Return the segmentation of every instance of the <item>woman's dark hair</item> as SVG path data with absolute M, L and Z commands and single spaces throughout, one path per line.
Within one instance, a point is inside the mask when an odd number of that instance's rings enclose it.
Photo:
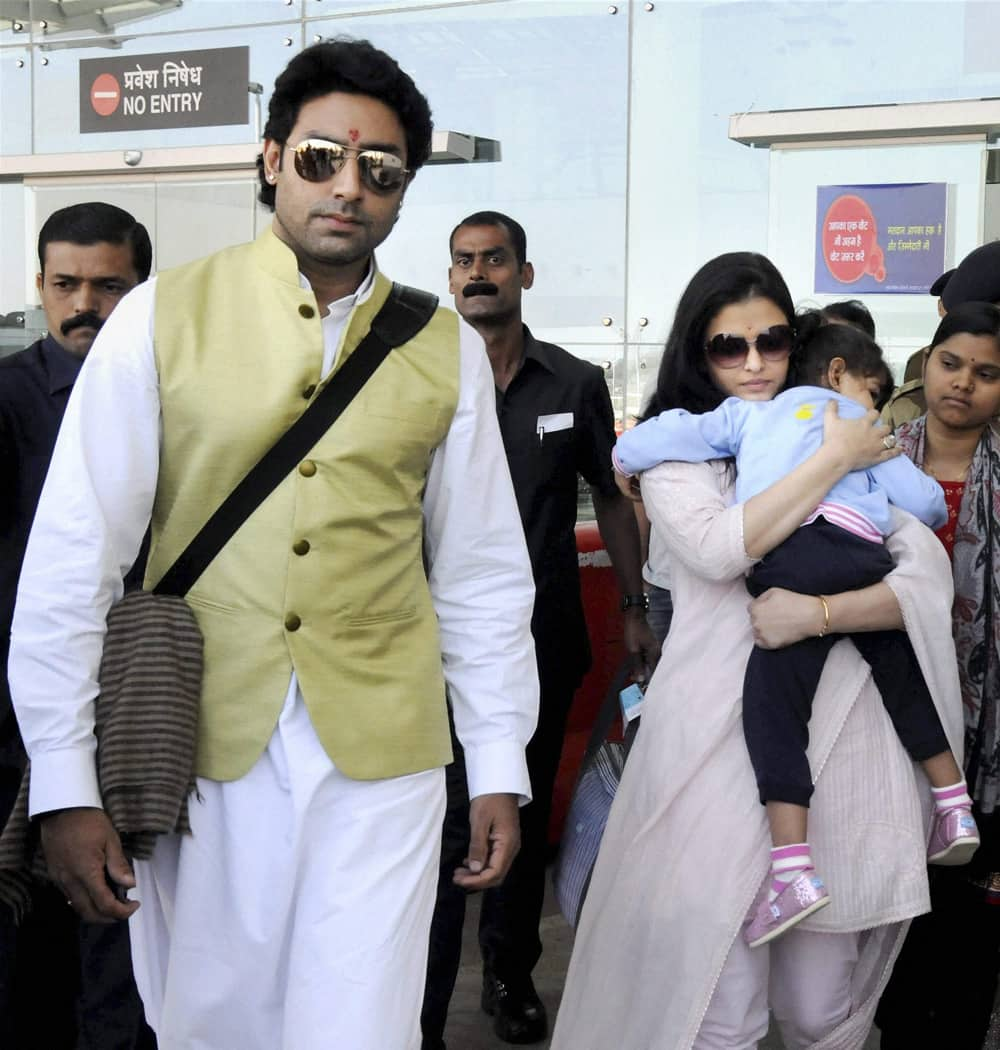
M 975 336 L 989 336 L 994 338 L 1000 351 L 1000 309 L 990 303 L 970 301 L 959 305 L 948 311 L 940 323 L 932 339 L 928 354 L 937 346 L 956 334 L 967 334 Z
M 819 312 L 825 321 L 835 323 L 839 322 L 851 325 L 867 334 L 873 341 L 876 337 L 876 328 L 874 319 L 869 311 L 860 300 L 846 300 L 828 304 L 821 308 Z
M 863 331 L 851 324 L 828 324 L 823 317 L 823 311 L 809 311 L 800 315 L 796 321 L 796 347 L 793 353 L 795 383 L 827 387 L 827 373 L 831 361 L 836 357 L 844 358 L 847 373 L 851 375 L 879 380 L 880 389 L 874 400 L 877 408 L 881 408 L 891 395 L 894 386 L 891 371 L 878 344 Z
M 367 41 L 341 37 L 316 44 L 298 53 L 278 77 L 270 100 L 264 137 L 285 146 L 304 104 L 334 92 L 368 96 L 382 102 L 396 113 L 405 131 L 408 169 L 414 174 L 427 160 L 431 151 L 432 121 L 428 101 L 393 58 Z M 262 153 L 257 159 L 261 203 L 273 209 L 276 196 L 275 187 L 266 180 Z
M 794 307 L 787 285 L 774 265 L 763 255 L 747 252 L 720 254 L 699 269 L 681 295 L 659 368 L 656 391 L 641 416 L 646 419 L 668 409 L 683 408 L 694 413 L 710 412 L 727 397 L 713 382 L 708 371 L 705 353 L 705 334 L 711 320 L 727 306 L 756 298 L 768 298 L 793 323 Z

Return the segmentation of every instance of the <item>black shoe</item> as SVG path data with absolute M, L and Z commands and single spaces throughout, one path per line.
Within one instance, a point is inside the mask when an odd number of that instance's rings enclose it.
M 510 1044 L 531 1044 L 544 1040 L 548 1033 L 547 1011 L 537 994 L 529 975 L 512 983 L 502 980 L 490 971 L 484 970 L 481 1003 L 483 1011 L 494 1018 L 494 1030 L 499 1039 Z

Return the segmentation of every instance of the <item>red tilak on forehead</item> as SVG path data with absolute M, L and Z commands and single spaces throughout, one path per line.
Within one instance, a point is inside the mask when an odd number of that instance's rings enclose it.
M 352 142 L 357 142 L 359 138 L 359 130 L 352 128 L 349 131 L 349 137 Z

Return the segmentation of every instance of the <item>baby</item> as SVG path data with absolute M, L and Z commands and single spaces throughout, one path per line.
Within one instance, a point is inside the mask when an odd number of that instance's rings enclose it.
M 773 586 L 818 596 L 825 619 L 820 634 L 779 650 L 753 649 L 748 662 L 743 693 L 743 731 L 772 836 L 772 878 L 744 932 L 752 948 L 774 939 L 829 902 L 829 894 L 814 869 L 807 839 L 807 813 L 814 786 L 806 754 L 813 697 L 829 650 L 841 636 L 829 633 L 829 607 L 824 595 L 862 588 L 881 581 L 894 567 L 883 540 L 890 527 L 890 504 L 908 511 L 934 529 L 948 517 L 941 487 L 903 456 L 845 475 L 829 492 L 803 525 L 762 559 L 748 576 L 747 587 L 755 597 Z M 806 315 L 800 328 L 795 360 L 799 379 L 808 385 L 791 387 L 770 401 L 749 401 L 731 396 L 713 411 L 697 415 L 678 409 L 667 411 L 623 434 L 613 452 L 614 467 L 622 475 L 631 476 L 667 460 L 698 462 L 736 456 L 736 500 L 741 503 L 773 484 L 809 457 L 822 444 L 824 406 L 832 396 L 842 417 L 857 417 L 885 402 L 892 389 L 891 375 L 877 344 L 862 331 L 846 325 L 821 326 L 819 317 Z M 848 636 L 869 665 L 897 734 L 912 758 L 925 768 L 935 801 L 935 820 L 927 853 L 930 864 L 966 864 L 980 843 L 968 794 L 905 630 L 856 632 Z

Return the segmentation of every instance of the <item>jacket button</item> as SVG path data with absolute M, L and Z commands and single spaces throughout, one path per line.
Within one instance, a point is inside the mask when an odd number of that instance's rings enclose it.
M 303 556 L 309 552 L 311 545 L 307 539 L 300 539 L 293 544 L 292 549 L 296 555 Z
M 312 306 L 305 304 L 301 304 L 298 308 L 299 315 L 306 319 L 310 319 L 314 317 L 316 312 Z
M 305 477 L 311 477 L 315 475 L 317 470 L 315 463 L 310 460 L 305 460 L 299 465 L 298 469 L 300 474 Z
M 290 632 L 295 632 L 301 627 L 301 619 L 296 613 L 288 613 L 285 618 L 284 623 L 285 628 Z
M 302 391 L 302 395 L 303 399 L 308 400 L 312 397 L 315 392 L 316 388 L 316 384 L 310 384 Z

